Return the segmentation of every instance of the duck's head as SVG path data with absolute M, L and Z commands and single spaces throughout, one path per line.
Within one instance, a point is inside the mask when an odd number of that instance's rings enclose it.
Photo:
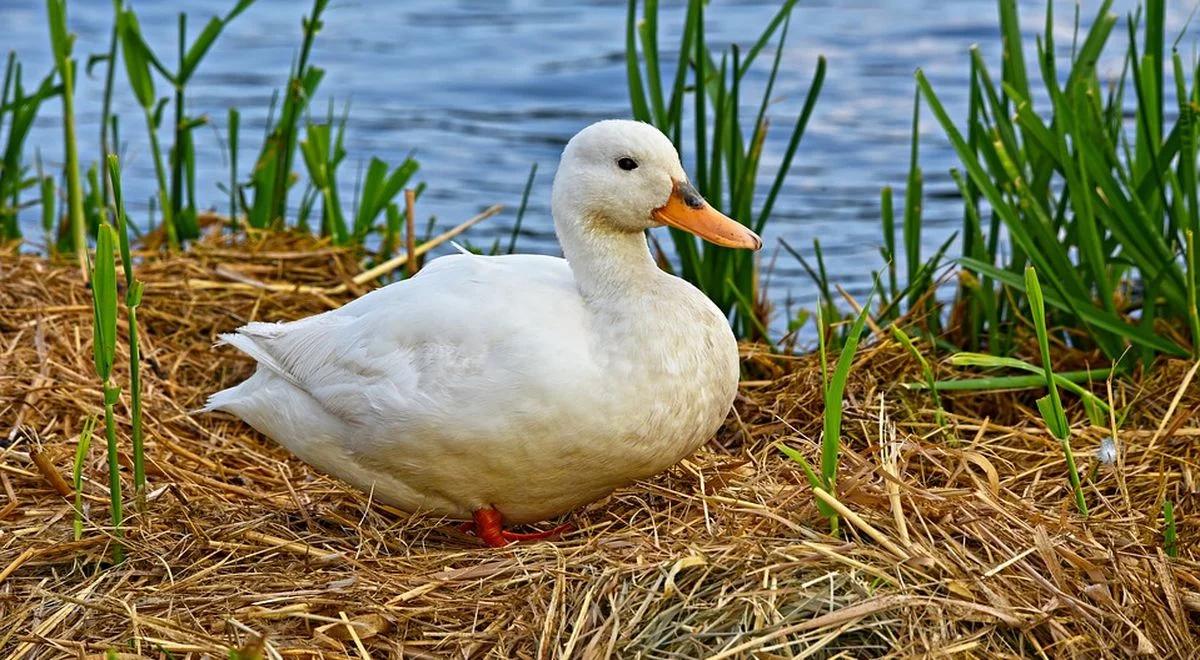
M 553 200 L 556 222 L 574 222 L 594 231 L 630 234 L 665 225 L 679 228 L 717 245 L 758 250 L 763 243 L 756 233 L 710 206 L 689 182 L 674 146 L 666 136 L 649 124 L 625 120 L 606 120 L 588 126 L 573 137 L 566 146 L 554 181 Z

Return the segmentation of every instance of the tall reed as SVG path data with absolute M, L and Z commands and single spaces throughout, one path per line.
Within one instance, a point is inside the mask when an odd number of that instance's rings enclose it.
M 950 236 L 928 259 L 922 259 L 924 195 L 924 174 L 919 161 L 920 111 L 920 96 L 914 95 L 912 114 L 909 153 L 909 166 L 903 197 L 903 206 L 901 218 L 901 235 L 906 277 L 902 289 L 899 283 L 898 264 L 900 253 L 896 241 L 896 214 L 893 189 L 889 186 L 882 188 L 880 200 L 883 241 L 880 253 L 885 263 L 885 274 L 874 273 L 876 278 L 886 282 L 886 287 L 882 287 L 884 303 L 876 316 L 893 321 L 899 320 L 906 305 L 910 312 L 917 304 L 922 307 L 921 313 L 907 315 L 913 318 L 917 330 L 930 338 L 940 333 L 941 322 L 934 299 L 929 294 L 946 253 L 957 235 Z M 802 256 L 790 249 L 818 284 L 823 295 L 823 300 L 830 314 L 834 309 L 828 282 L 822 266 L 818 277 L 806 263 Z M 814 242 L 814 248 L 820 261 L 819 243 Z
M 158 100 L 150 66 L 154 63 L 159 67 L 157 59 L 141 37 L 137 16 L 132 10 L 126 9 L 119 2 L 115 4 L 123 58 L 129 84 L 142 111 L 149 141 L 150 158 L 154 166 L 157 187 L 156 194 L 164 229 L 170 249 L 177 249 L 181 246 L 180 230 L 174 216 L 168 193 L 168 180 L 158 136 L 164 105 Z
M 96 250 L 91 279 L 93 299 L 93 349 L 95 370 L 100 380 L 103 397 L 106 446 L 107 451 L 111 520 L 114 534 L 117 540 L 113 547 L 113 562 L 120 562 L 124 559 L 123 536 L 123 517 L 120 470 L 114 409 L 119 399 L 121 388 L 113 382 L 112 371 L 115 360 L 117 327 L 117 289 L 115 265 L 115 233 L 111 225 L 105 223 L 98 228 Z
M 797 0 L 786 0 L 746 51 L 736 46 L 716 57 L 705 40 L 705 0 L 688 0 L 675 72 L 670 79 L 664 78 L 661 65 L 662 55 L 658 42 L 658 1 L 644 0 L 639 21 L 636 0 L 628 0 L 625 57 L 631 106 L 634 118 L 655 125 L 670 137 L 686 160 L 692 163 L 693 181 L 700 193 L 715 207 L 761 234 L 769 219 L 822 87 L 825 71 L 825 59 L 820 57 L 803 106 L 793 124 L 776 175 L 760 196 L 759 169 L 768 129 L 767 110 L 779 69 L 789 20 Z M 683 231 L 670 230 L 682 277 L 704 291 L 724 312 L 731 315 L 736 333 L 744 337 L 766 337 L 767 313 L 759 287 L 757 266 L 753 253 L 710 245 Z M 775 56 L 749 129 L 744 128 L 740 111 L 743 101 L 742 86 L 758 56 L 778 33 Z M 686 141 L 683 135 L 685 105 L 690 104 L 695 132 Z M 693 75 L 689 86 L 687 73 L 690 67 Z
M 113 0 L 113 25 L 106 52 L 88 58 L 88 68 L 106 64 L 100 115 L 101 160 L 84 171 L 80 163 L 75 132 L 73 85 L 76 65 L 71 55 L 74 36 L 67 32 L 66 0 L 46 0 L 55 69 L 32 94 L 22 86 L 21 68 L 15 54 L 9 55 L 0 92 L 0 137 L 5 137 L 0 165 L 0 240 L 21 239 L 18 211 L 40 201 L 44 226 L 51 227 L 57 214 L 54 180 L 38 170 L 37 178 L 27 176 L 22 160 L 24 143 L 41 103 L 54 96 L 63 96 L 66 203 L 57 243 L 62 251 L 72 250 L 109 219 L 112 193 L 109 177 L 105 175 L 107 155 L 119 145 L 118 117 L 111 111 L 118 65 L 139 107 L 148 138 L 148 160 L 153 164 L 155 185 L 150 204 L 150 229 L 157 208 L 168 247 L 175 250 L 200 234 L 197 219 L 195 129 L 208 123 L 208 117 L 189 114 L 187 88 L 202 61 L 229 24 L 254 4 L 254 0 L 233 0 L 227 13 L 211 18 L 190 42 L 187 14 L 178 14 L 178 52 L 171 70 L 148 43 L 135 12 L 124 0 Z M 314 0 L 311 13 L 302 20 L 303 41 L 282 94 L 278 115 L 273 99 L 263 144 L 247 182 L 238 180 L 240 116 L 236 108 L 228 109 L 229 182 L 219 185 L 229 196 L 230 227 L 237 228 L 243 219 L 254 229 L 280 229 L 287 226 L 288 190 L 300 177 L 291 169 L 297 146 L 317 151 L 305 154 L 310 179 L 295 224 L 303 230 L 318 201 L 322 202 L 322 230 L 340 245 L 364 245 L 376 231 L 384 233 L 385 243 L 392 218 L 399 218 L 398 193 L 409 185 L 420 165 L 410 156 L 393 165 L 376 158 L 367 162 L 349 209 L 336 199 L 339 189 L 335 171 L 346 157 L 342 145 L 346 117 L 338 124 L 337 142 L 321 137 L 335 126 L 332 116 L 325 127 L 310 120 L 307 138 L 301 142 L 300 122 L 307 119 L 308 106 L 325 72 L 310 63 L 313 45 L 330 0 Z M 90 273 L 86 252 L 78 253 L 84 278 Z M 23 200 L 22 192 L 37 185 L 40 195 Z M 169 144 L 159 139 L 164 128 L 172 135 Z M 160 80 L 170 89 L 160 97 Z M 413 187 L 419 196 L 425 184 Z
M 237 179 L 240 120 L 240 114 L 237 109 L 231 107 L 228 111 L 227 137 L 228 141 L 228 154 L 230 169 L 230 176 L 228 184 L 229 202 L 229 218 L 232 230 L 237 230 L 239 223 L 239 200 L 240 192 Z
M 54 178 L 44 173 L 40 156 L 35 159 L 37 176 L 39 183 L 39 199 L 41 210 L 41 222 L 47 245 L 52 245 L 51 235 L 54 230 L 57 215 L 56 196 L 56 188 Z
M 107 173 L 113 193 L 113 216 L 118 224 L 116 228 L 106 221 L 101 222 L 97 230 L 96 252 L 91 279 L 93 302 L 93 353 L 95 369 L 102 386 L 112 526 L 117 539 L 113 552 L 114 562 L 123 561 L 124 549 L 120 540 L 123 536 L 123 505 L 115 411 L 121 392 L 113 377 L 117 343 L 117 286 L 116 261 L 121 261 L 125 282 L 125 305 L 129 330 L 128 351 L 130 359 L 131 445 L 136 500 L 140 509 L 144 505 L 145 481 L 139 345 L 137 309 L 141 301 L 144 285 L 133 275 L 133 263 L 127 232 L 128 222 L 123 199 L 119 163 L 116 155 L 110 154 L 107 159 Z M 76 489 L 80 488 L 79 463 L 87 448 L 77 450 Z
M 4 137 L 3 150 L 0 154 L 0 243 L 21 238 L 22 234 L 19 221 L 19 214 L 23 205 L 21 194 L 27 188 L 38 183 L 40 178 L 31 179 L 26 177 L 26 168 L 22 161 L 24 145 L 42 103 L 61 92 L 61 86 L 54 86 L 54 73 L 47 75 L 32 93 L 27 93 L 22 82 L 22 67 L 14 52 L 10 52 L 7 59 L 2 84 L 0 88 L 0 130 L 4 130 L 6 115 L 8 119 Z
M 324 70 L 309 63 L 313 42 L 323 25 L 321 17 L 330 0 L 314 0 L 312 11 L 302 19 L 303 39 L 299 55 L 292 69 L 283 96 L 283 101 L 278 120 L 269 130 L 255 164 L 250 184 L 254 198 L 247 210 L 247 223 L 254 228 L 283 228 L 286 216 L 288 193 L 291 184 L 291 167 L 299 138 L 299 122 L 324 75 Z
M 238 0 L 224 16 L 211 18 L 193 42 L 188 44 L 187 13 L 180 12 L 177 17 L 178 35 L 177 63 L 174 72 L 167 69 L 145 40 L 134 12 L 119 0 L 113 4 L 128 78 L 145 118 L 158 185 L 157 195 L 169 244 L 174 249 L 184 241 L 199 236 L 195 195 L 195 151 L 192 133 L 195 128 L 205 125 L 209 119 L 205 116 L 191 117 L 186 112 L 186 88 L 201 62 L 226 26 L 253 4 L 254 0 Z M 158 136 L 168 98 L 157 98 L 153 78 L 154 71 L 163 77 L 172 88 L 174 120 L 169 124 L 174 141 L 168 152 L 170 171 L 169 176 L 159 143 Z
M 1044 32 L 1036 40 L 1036 59 L 1026 67 L 1016 0 L 998 0 L 1004 65 L 997 81 L 976 48 L 971 52 L 971 83 L 966 126 L 953 121 L 925 74 L 917 71 L 917 88 L 950 140 L 965 170 L 965 177 L 954 176 L 964 197 L 963 256 L 960 261 L 974 276 L 964 278 L 955 302 L 963 343 L 1005 353 L 1015 330 L 1026 325 L 1024 267 L 1034 265 L 1048 286 L 1044 292 L 1050 326 L 1078 329 L 1062 338 L 1079 347 L 1093 346 L 1115 360 L 1129 348 L 1146 360 L 1160 354 L 1200 355 L 1200 323 L 1195 294 L 1200 271 L 1189 235 L 1200 229 L 1200 205 L 1197 201 L 1197 105 L 1200 101 L 1196 70 L 1185 67 L 1178 51 L 1167 53 L 1164 38 L 1164 0 L 1147 0 L 1145 13 L 1129 14 L 1123 73 L 1106 88 L 1096 69 L 1118 24 L 1109 0 L 1102 2 L 1087 31 L 1073 40 L 1066 71 L 1058 69 L 1063 54 L 1055 44 L 1053 3 L 1047 3 Z M 1164 84 L 1163 66 L 1174 70 L 1174 102 Z M 1126 100 L 1134 102 L 1133 121 L 1125 122 Z M 1165 111 L 1169 102 L 1177 111 L 1172 121 Z
M 309 176 L 309 180 L 321 201 L 321 217 L 320 234 L 333 237 L 335 243 L 344 244 L 350 237 L 339 193 L 337 172 L 345 157 L 344 141 L 346 114 L 338 122 L 333 120 L 331 107 L 329 119 L 323 123 L 308 122 L 305 139 L 299 145 Z
M 116 79 L 118 48 L 120 44 L 120 29 L 119 12 L 121 8 L 122 0 L 114 0 L 114 18 L 110 33 L 109 48 L 103 56 L 89 58 L 88 67 L 89 72 L 92 65 L 101 62 L 105 63 L 105 73 L 102 104 L 100 118 L 100 130 L 99 141 L 101 162 L 105 161 L 109 153 L 114 153 L 117 149 L 110 146 L 110 140 L 117 142 L 116 127 L 117 118 L 112 112 L 112 102 Z M 101 209 L 107 209 L 111 198 L 111 190 L 107 183 L 107 177 L 103 177 L 106 183 L 101 191 L 102 204 Z
M 74 104 L 75 60 L 71 57 L 75 35 L 68 31 L 66 0 L 47 0 L 47 11 L 52 55 L 61 89 L 64 160 L 65 177 L 67 185 L 68 214 L 71 239 L 70 248 L 75 251 L 82 278 L 88 280 L 87 235 L 83 210 L 83 190 L 76 138 L 76 130 Z
M 113 209 L 117 224 L 118 247 L 125 280 L 126 290 L 124 301 L 127 316 L 131 409 L 131 437 L 135 492 L 139 506 L 144 504 L 146 482 L 145 478 L 142 415 L 139 329 L 137 312 L 143 293 L 143 283 L 134 276 L 128 232 L 128 220 L 123 197 L 118 156 L 109 153 L 107 160 L 110 187 L 113 193 Z

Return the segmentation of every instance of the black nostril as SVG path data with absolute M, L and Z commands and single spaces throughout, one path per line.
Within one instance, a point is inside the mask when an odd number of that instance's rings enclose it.
M 682 199 L 687 206 L 694 209 L 702 208 L 705 204 L 705 200 L 689 182 L 681 182 L 677 184 L 678 191 Z

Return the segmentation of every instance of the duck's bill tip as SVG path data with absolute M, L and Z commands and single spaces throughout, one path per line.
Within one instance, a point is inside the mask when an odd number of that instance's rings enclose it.
M 711 207 L 690 184 L 686 182 L 676 182 L 666 204 L 652 211 L 652 216 L 657 222 L 689 232 L 713 244 L 730 248 L 757 250 L 762 248 L 762 240 L 757 234 L 742 224 Z

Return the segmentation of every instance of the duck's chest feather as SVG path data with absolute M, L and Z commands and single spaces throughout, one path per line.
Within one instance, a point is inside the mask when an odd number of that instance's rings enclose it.
M 614 315 L 566 298 L 549 316 L 531 310 L 532 322 L 484 348 L 480 354 L 451 356 L 454 348 L 432 349 L 442 357 L 427 364 L 440 367 L 437 377 L 424 378 L 420 405 L 402 404 L 382 412 L 385 422 L 369 425 L 384 432 L 355 454 L 358 461 L 449 499 L 463 502 L 464 509 L 493 505 L 514 521 L 552 516 L 599 497 L 625 483 L 658 473 L 694 451 L 724 421 L 735 394 L 738 370 L 736 344 L 726 322 L 706 298 L 696 296 L 654 296 L 626 301 L 629 307 Z
M 735 393 L 738 376 L 737 345 L 727 323 L 712 303 L 683 281 L 665 276 L 662 283 L 669 291 L 634 300 L 626 314 L 613 316 L 609 326 L 593 334 L 607 343 L 611 350 L 605 351 L 602 371 L 609 382 L 611 396 L 606 398 L 614 417 L 624 421 L 622 444 L 644 452 L 648 462 L 644 476 L 658 472 L 694 450 L 698 443 L 707 439 L 726 416 Z

